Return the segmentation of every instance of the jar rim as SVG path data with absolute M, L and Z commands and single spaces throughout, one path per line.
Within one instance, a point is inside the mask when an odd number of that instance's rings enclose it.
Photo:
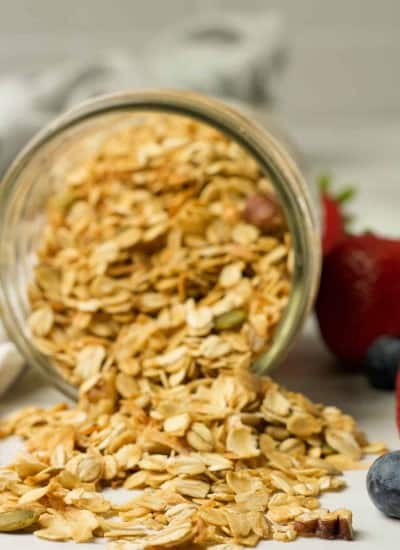
M 194 92 L 158 89 L 157 90 L 127 91 L 101 96 L 87 101 L 58 117 L 35 136 L 19 154 L 4 175 L 0 191 L 0 209 L 5 213 L 9 205 L 9 198 L 21 174 L 39 151 L 62 133 L 96 117 L 115 112 L 155 111 L 191 117 L 216 128 L 244 147 L 257 162 L 262 172 L 271 177 L 286 217 L 292 238 L 295 259 L 292 277 L 292 288 L 284 314 L 277 327 L 270 348 L 253 363 L 253 370 L 258 374 L 265 374 L 270 367 L 279 363 L 283 360 L 312 308 L 318 287 L 321 262 L 321 243 L 319 235 L 318 224 L 307 185 L 291 157 L 267 130 L 233 108 L 215 99 Z M 34 350 L 32 345 L 21 330 L 10 299 L 2 262 L 0 267 L 1 303 L 5 328 L 23 355 L 41 369 L 56 387 L 70 397 L 76 398 L 76 388 L 69 384 L 46 358 Z M 4 247 L 7 242 L 7 216 L 2 216 L 0 223 L 0 258 L 4 257 Z

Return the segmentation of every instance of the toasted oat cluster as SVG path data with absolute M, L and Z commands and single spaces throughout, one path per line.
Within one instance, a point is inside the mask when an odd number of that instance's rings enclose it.
M 139 550 L 165 547 L 232 550 L 255 545 L 261 540 L 291 541 L 300 536 L 352 539 L 352 512 L 342 509 L 332 512 L 320 507 L 319 497 L 323 492 L 343 489 L 342 470 L 361 467 L 364 454 L 384 452 L 384 445 L 370 445 L 353 420 L 336 408 L 315 404 L 300 394 L 287 391 L 268 378 L 255 378 L 248 369 L 254 358 L 268 347 L 290 296 L 293 253 L 283 214 L 271 187 L 250 158 L 237 144 L 200 123 L 168 115 L 148 115 L 119 131 L 100 144 L 91 158 L 74 172 L 65 174 L 65 186 L 50 202 L 47 223 L 29 296 L 32 306 L 30 325 L 37 347 L 55 363 L 66 378 L 79 387 L 79 403 L 73 408 L 61 404 L 51 409 L 30 408 L 16 413 L 0 423 L 0 437 L 17 434 L 26 440 L 26 450 L 9 466 L 0 469 L 0 531 L 32 530 L 42 539 L 83 542 L 106 536 L 111 550 Z M 122 503 L 116 504 L 101 491 L 109 487 L 136 491 Z
M 241 546 L 254 546 L 261 540 L 293 541 L 298 536 L 352 539 L 351 511 L 345 510 L 329 511 L 320 507 L 319 497 L 323 492 L 341 490 L 346 485 L 339 475 L 343 469 L 363 467 L 358 461 L 364 454 L 384 452 L 384 445 L 369 445 L 351 418 L 335 408 L 314 404 L 302 395 L 286 391 L 268 378 L 254 380 L 250 375 L 203 378 L 168 388 L 141 382 L 139 396 L 120 400 L 115 385 L 116 373 L 111 371 L 86 382 L 81 386 L 78 406 L 70 409 L 63 404 L 49 409 L 29 408 L 2 422 L 0 436 L 16 434 L 26 439 L 26 452 L 20 455 L 13 464 L 0 470 L 0 530 L 13 530 L 31 526 L 39 537 L 51 540 L 88 541 L 99 535 L 110 539 L 110 550 L 125 550 L 164 547 L 236 549 Z M 111 503 L 100 490 L 108 486 L 140 491 L 121 504 Z
M 33 312 L 29 321 L 37 348 L 50 357 L 70 382 L 79 384 L 102 372 L 117 369 L 117 389 L 123 397 L 134 397 L 138 393 L 137 381 L 141 379 L 168 388 L 206 376 L 248 367 L 252 358 L 267 349 L 287 303 L 290 292 L 293 255 L 289 233 L 281 210 L 269 181 L 263 176 L 254 160 L 234 142 L 212 128 L 189 119 L 170 115 L 153 114 L 143 117 L 104 140 L 85 164 L 66 175 L 63 189 L 53 197 L 48 206 L 48 219 L 29 296 Z

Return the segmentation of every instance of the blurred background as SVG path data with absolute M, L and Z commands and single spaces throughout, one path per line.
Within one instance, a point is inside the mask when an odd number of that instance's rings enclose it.
M 29 135 L 55 114 L 86 95 L 120 87 L 152 85 L 191 87 L 252 105 L 260 112 L 273 112 L 304 154 L 313 175 L 321 171 L 331 172 L 338 183 L 354 183 L 360 186 L 356 207 L 362 214 L 361 227 L 378 225 L 384 232 L 397 232 L 397 214 L 391 204 L 379 199 L 400 188 L 399 158 L 400 144 L 400 3 L 396 0 L 342 0 L 332 2 L 317 0 L 148 0 L 94 0 L 59 2 L 52 0 L 2 0 L 0 23 L 0 171 Z M 1 153 L 3 141 L 3 167 Z

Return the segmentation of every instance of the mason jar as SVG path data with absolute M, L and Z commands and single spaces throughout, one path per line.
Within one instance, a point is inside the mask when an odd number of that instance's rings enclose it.
M 43 371 L 53 384 L 70 397 L 76 398 L 76 388 L 66 381 L 48 358 L 37 350 L 33 343 L 27 320 L 30 312 L 27 294 L 27 287 L 32 278 L 36 252 L 41 237 L 47 201 L 59 188 L 62 177 L 56 177 L 95 147 L 97 142 L 130 114 L 141 112 L 161 112 L 190 117 L 216 128 L 243 147 L 254 159 L 273 185 L 284 212 L 293 243 L 294 259 L 291 293 L 283 315 L 275 331 L 272 343 L 267 351 L 255 360 L 252 368 L 258 373 L 264 374 L 283 360 L 311 311 L 316 294 L 320 274 L 321 248 L 317 211 L 305 180 L 290 154 L 265 126 L 223 103 L 208 97 L 189 92 L 166 90 L 131 91 L 105 96 L 89 101 L 55 120 L 35 137 L 30 142 L 14 161 L 4 176 L 0 191 L 0 278 L 3 321 L 10 336 L 27 362 Z

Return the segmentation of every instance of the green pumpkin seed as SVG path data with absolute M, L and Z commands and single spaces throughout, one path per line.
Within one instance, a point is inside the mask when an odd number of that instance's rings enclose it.
M 21 530 L 26 528 L 36 523 L 38 519 L 40 514 L 37 510 L 21 509 L 15 509 L 10 511 L 0 512 L 0 532 L 8 532 Z
M 242 309 L 234 309 L 230 311 L 220 315 L 215 318 L 214 322 L 214 326 L 217 331 L 228 330 L 238 328 L 242 325 L 246 318 L 246 312 Z

